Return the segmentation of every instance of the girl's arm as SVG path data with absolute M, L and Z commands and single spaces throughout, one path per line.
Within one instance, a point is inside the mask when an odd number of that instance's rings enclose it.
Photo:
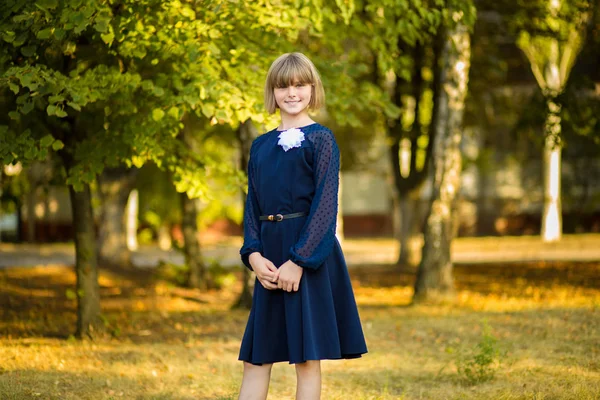
M 313 166 L 315 186 L 315 192 L 311 205 L 310 211 L 298 241 L 290 250 L 290 260 L 302 267 L 306 268 L 317 269 L 331 253 L 335 239 L 336 223 L 338 207 L 338 196 L 340 161 L 339 149 L 332 132 L 326 128 L 321 131 L 312 133 L 307 137 L 312 141 L 314 150 L 313 157 Z
M 244 231 L 244 242 L 240 252 L 242 261 L 247 268 L 253 270 L 249 260 L 250 254 L 257 252 L 262 254 L 262 245 L 260 239 L 260 211 L 255 189 L 254 175 L 254 167 L 253 152 L 255 140 L 251 146 L 250 157 L 248 164 L 248 190 L 244 214 L 244 221 L 243 225 Z

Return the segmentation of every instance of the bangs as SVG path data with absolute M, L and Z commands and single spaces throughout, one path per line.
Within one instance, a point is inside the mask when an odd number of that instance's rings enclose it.
M 315 81 L 311 70 L 311 66 L 303 63 L 301 59 L 294 57 L 288 57 L 273 69 L 270 79 L 271 86 L 275 88 L 282 88 L 299 83 L 302 84 L 313 84 Z

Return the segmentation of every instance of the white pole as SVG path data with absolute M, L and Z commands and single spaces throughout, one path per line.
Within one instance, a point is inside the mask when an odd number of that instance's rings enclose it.
M 137 235 L 138 215 L 139 201 L 138 190 L 132 190 L 129 196 L 126 208 L 126 226 L 127 242 L 127 246 L 130 251 L 134 251 L 138 249 Z

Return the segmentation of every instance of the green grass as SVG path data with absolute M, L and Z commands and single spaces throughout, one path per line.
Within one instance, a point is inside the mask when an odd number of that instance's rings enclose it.
M 410 305 L 414 274 L 397 272 L 390 266 L 365 266 L 351 271 L 369 351 L 361 360 L 323 361 L 323 399 L 536 399 L 600 399 L 600 263 L 522 263 L 501 265 L 460 265 L 456 267 L 457 299 L 453 305 Z M 74 282 L 72 270 L 66 266 L 0 270 L 0 384 L 0 399 L 236 399 L 242 372 L 237 354 L 247 315 L 246 311 L 228 311 L 239 290 L 238 284 L 222 290 L 203 293 L 174 287 L 167 282 L 103 271 L 100 278 L 107 329 L 94 340 L 81 342 L 67 338 L 75 326 L 74 304 L 65 294 Z M 499 362 L 491 381 L 467 383 L 457 370 L 457 354 L 472 354 L 485 336 L 482 330 L 484 320 L 489 326 Z M 292 366 L 285 363 L 274 365 L 269 399 L 290 399 L 295 392 L 295 372 Z

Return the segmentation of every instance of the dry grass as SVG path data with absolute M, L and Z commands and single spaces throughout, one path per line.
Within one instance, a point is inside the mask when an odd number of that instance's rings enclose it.
M 410 305 L 414 271 L 397 272 L 391 266 L 365 266 L 351 271 L 357 299 L 370 352 L 360 360 L 324 361 L 323 399 L 600 399 L 600 263 L 522 263 L 500 265 L 460 265 L 456 267 L 457 299 L 455 304 L 419 306 Z M 94 341 L 79 342 L 68 337 L 75 324 L 74 304 L 65 294 L 75 281 L 71 269 L 62 266 L 0 270 L 0 399 L 235 399 L 242 371 L 237 352 L 247 315 L 246 311 L 228 311 L 240 286 L 204 293 L 174 287 L 142 272 L 125 274 L 103 270 L 100 279 L 107 330 Z M 458 377 L 452 349 L 473 348 L 481 336 L 481 322 L 486 319 L 502 353 L 501 362 L 494 381 L 466 387 Z M 293 399 L 295 384 L 294 368 L 286 364 L 277 364 L 273 370 L 270 399 Z

